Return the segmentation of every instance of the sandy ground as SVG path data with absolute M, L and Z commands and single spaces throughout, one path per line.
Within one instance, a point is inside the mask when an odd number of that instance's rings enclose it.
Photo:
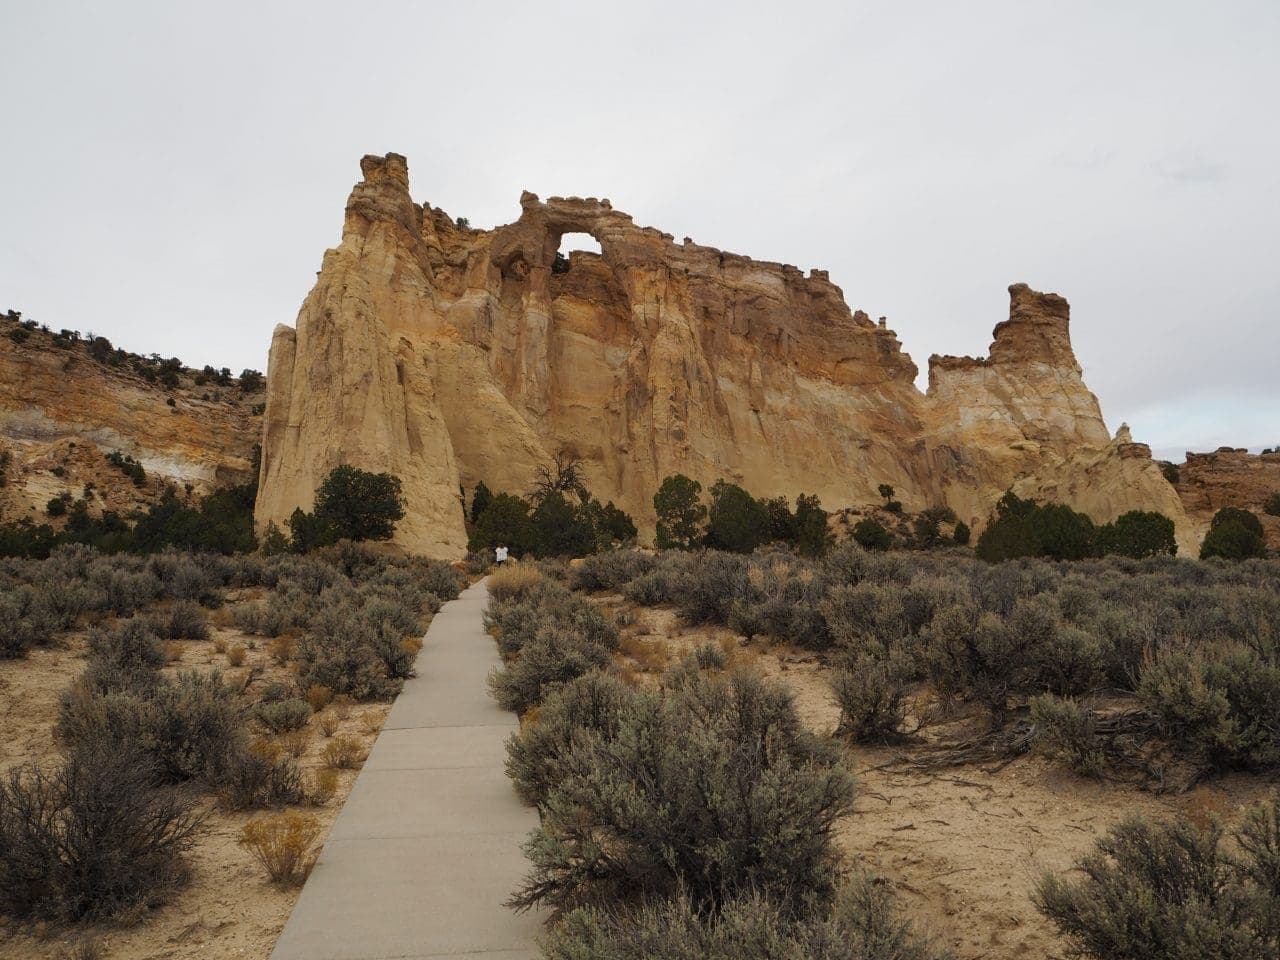
M 232 958 L 267 959 L 297 898 L 299 888 L 272 885 L 253 856 L 236 842 L 244 822 L 263 812 L 227 813 L 209 797 L 201 805 L 207 814 L 194 851 L 192 882 L 166 905 L 143 914 L 134 925 L 106 924 L 78 928 L 29 924 L 0 927 L 0 959 L 59 960 L 84 940 L 96 940 L 106 960 L 228 960 Z M 84 634 L 69 634 L 54 647 L 35 650 L 24 660 L 0 661 L 0 771 L 31 760 L 54 760 L 56 752 L 52 734 L 60 696 L 83 670 L 86 645 Z M 263 638 L 248 637 L 227 626 L 216 626 L 208 641 L 179 641 L 182 656 L 167 670 L 222 668 L 229 679 L 246 674 L 250 692 L 288 673 L 268 656 Z M 378 703 L 327 711 L 344 714 L 334 734 L 353 736 L 370 748 L 391 705 Z M 295 807 L 317 818 L 326 836 L 359 771 L 342 770 L 334 797 L 323 807 Z M 306 751 L 298 760 L 306 778 L 319 766 L 326 738 L 314 719 Z M 219 646 L 243 644 L 247 657 L 240 669 L 230 668 Z M 225 607 L 210 618 L 213 623 L 230 624 Z
M 910 748 L 847 747 L 848 757 L 859 779 L 855 813 L 840 826 L 839 842 L 851 861 L 891 880 L 916 923 L 953 951 L 957 960 L 1001 960 L 1066 957 L 1063 942 L 1030 902 L 1029 892 L 1044 870 L 1065 871 L 1114 823 L 1130 814 L 1200 816 L 1210 811 L 1229 818 L 1275 789 L 1280 778 L 1239 776 L 1216 780 L 1184 796 L 1159 796 L 1127 786 L 1099 784 L 1033 755 L 1019 758 L 997 773 L 987 774 L 976 764 L 930 773 L 878 768 Z M 792 687 L 801 719 L 815 732 L 832 733 L 839 712 L 829 693 L 830 665 L 807 651 L 756 643 L 748 645 L 726 628 L 682 628 L 671 610 L 635 608 L 633 625 L 623 630 L 625 658 L 642 682 L 655 678 L 663 663 L 709 640 Z M 620 596 L 601 600 L 612 609 L 622 608 Z M 932 727 L 931 737 L 947 733 L 946 728 Z

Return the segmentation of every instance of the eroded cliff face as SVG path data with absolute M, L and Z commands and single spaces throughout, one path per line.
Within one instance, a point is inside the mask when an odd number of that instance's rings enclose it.
M 0 445 L 9 456 L 0 490 L 0 519 L 45 521 L 45 504 L 64 493 L 86 498 L 94 515 L 107 508 L 125 515 L 159 498 L 168 483 L 202 494 L 221 486 L 252 480 L 252 453 L 262 430 L 253 410 L 262 395 L 241 393 L 237 387 L 197 386 L 185 370 L 171 389 L 148 382 L 126 367 L 113 367 L 92 359 L 82 342 L 57 346 L 49 334 L 35 329 L 18 343 L 7 335 L 0 338 Z M 106 460 L 106 455 L 117 451 L 140 461 L 148 481 L 139 488 Z M 17 324 L 6 319 L 3 331 L 10 333 Z
M 1210 453 L 1187 453 L 1185 462 L 1180 465 L 1176 489 L 1192 524 L 1201 535 L 1206 532 L 1214 514 L 1223 507 L 1235 507 L 1249 510 L 1259 517 L 1271 548 L 1280 548 L 1280 518 L 1265 514 L 1264 505 L 1269 498 L 1280 491 L 1280 453 L 1250 454 L 1244 449 L 1222 448 Z
M 1159 509 L 1186 526 L 1179 499 L 1140 445 L 1113 443 L 1071 350 L 1065 299 L 1012 286 L 1010 318 L 998 326 L 988 359 L 931 357 L 928 394 L 914 387 L 917 369 L 890 329 L 849 308 L 824 271 L 751 260 L 636 225 L 607 200 L 522 197 L 520 219 L 487 232 L 460 227 L 445 212 L 411 201 L 405 158 L 391 154 L 362 160 L 363 177 L 348 201 L 342 243 L 326 253 L 317 284 L 302 306 L 295 328 L 278 327 L 272 344 L 257 517 L 260 528 L 307 506 L 325 473 L 340 462 L 401 475 L 408 504 L 396 537 L 408 548 L 439 556 L 456 556 L 466 547 L 460 488 L 482 480 L 493 490 L 525 492 L 538 466 L 566 449 L 584 457 L 590 488 L 651 526 L 653 492 L 664 476 L 680 471 L 709 485 L 722 476 L 761 496 L 815 493 L 830 507 L 876 502 L 878 484 L 891 483 L 909 510 L 945 504 L 980 529 L 995 500 L 1011 486 L 1028 495 L 1046 490 L 1104 521 L 1131 508 Z M 574 252 L 565 271 L 553 269 L 561 236 L 587 232 L 601 244 L 601 255 Z

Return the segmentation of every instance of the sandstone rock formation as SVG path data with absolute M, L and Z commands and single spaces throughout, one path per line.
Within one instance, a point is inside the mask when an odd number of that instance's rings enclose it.
M 1186 453 L 1186 460 L 1179 468 L 1176 488 L 1191 522 L 1201 534 L 1206 531 L 1214 513 L 1224 507 L 1236 507 L 1250 510 L 1259 516 L 1267 535 L 1268 544 L 1273 548 L 1280 548 L 1280 518 L 1264 514 L 1263 507 L 1268 498 L 1280 491 L 1280 451 L 1258 455 L 1250 454 L 1244 449 L 1223 448 L 1211 453 Z
M 193 387 L 188 376 L 178 388 L 168 389 L 148 382 L 125 367 L 111 367 L 91 359 L 82 343 L 56 347 L 49 335 L 37 330 L 19 344 L 7 336 L 0 337 L 0 445 L 9 455 L 4 484 L 0 486 L 0 518 L 44 520 L 44 504 L 65 491 L 81 498 L 86 483 L 93 484 L 92 513 L 105 507 L 125 514 L 159 497 L 163 484 L 150 482 L 141 490 L 105 461 L 105 454 L 117 451 L 139 459 L 148 476 L 202 493 L 223 485 L 251 480 L 253 448 L 260 438 L 260 424 L 251 411 L 257 397 L 244 397 L 233 391 Z M 6 333 L 16 324 L 6 319 Z
M 439 556 L 457 556 L 465 547 L 460 485 L 523 493 L 552 454 L 568 450 L 584 458 L 591 490 L 634 514 L 643 529 L 652 523 L 651 496 L 664 475 L 680 471 L 708 485 L 723 476 L 762 496 L 816 493 L 830 507 L 876 502 L 878 484 L 891 483 L 908 510 L 945 503 L 978 529 L 1003 491 L 1054 496 L 1104 521 L 1132 507 L 1162 510 L 1187 527 L 1178 498 L 1141 444 L 1113 442 L 1071 349 L 1066 300 L 1014 285 L 1009 318 L 997 326 L 988 358 L 931 357 L 926 395 L 913 384 L 918 370 L 887 326 L 849 308 L 825 271 L 749 259 L 636 225 L 607 200 L 522 196 L 519 220 L 492 230 L 476 230 L 410 197 L 404 157 L 364 157 L 363 178 L 349 197 L 341 245 L 329 251 L 294 328 L 278 327 L 272 343 L 257 522 L 282 524 L 296 506 L 307 508 L 323 474 L 340 462 L 401 475 L 409 506 L 396 537 L 408 548 Z M 561 236 L 587 232 L 601 244 L 601 255 L 573 252 L 564 271 L 555 264 Z

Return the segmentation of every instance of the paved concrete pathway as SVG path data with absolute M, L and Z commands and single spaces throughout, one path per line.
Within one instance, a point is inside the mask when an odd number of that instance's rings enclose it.
M 518 727 L 515 716 L 498 708 L 487 694 L 486 675 L 499 661 L 495 644 L 481 626 L 488 595 L 483 580 L 443 607 L 431 623 L 416 665 L 418 676 L 405 683 L 273 951 L 272 960 L 418 960 L 462 956 L 472 960 L 534 958 L 542 918 L 532 913 L 517 915 L 503 905 L 528 870 L 519 846 L 537 822 L 536 812 L 520 804 L 504 771 L 504 741 Z

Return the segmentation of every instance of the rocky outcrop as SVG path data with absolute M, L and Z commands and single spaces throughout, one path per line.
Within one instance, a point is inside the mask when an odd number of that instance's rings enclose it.
M 167 483 L 198 493 L 253 479 L 252 457 L 262 429 L 253 411 L 261 395 L 244 395 L 237 387 L 197 386 L 187 370 L 170 389 L 144 379 L 127 366 L 112 366 L 93 359 L 82 341 L 62 342 L 38 329 L 22 332 L 12 316 L 4 320 L 4 336 L 0 336 L 0 445 L 9 456 L 0 493 L 0 514 L 6 521 L 27 517 L 43 522 L 46 502 L 66 492 L 79 499 L 91 485 L 91 513 L 109 509 L 125 514 L 158 498 Z M 149 479 L 140 489 L 106 461 L 106 455 L 117 451 L 139 460 Z
M 1245 449 L 1221 448 L 1209 453 L 1187 453 L 1185 462 L 1178 467 L 1177 492 L 1193 525 L 1201 532 L 1207 529 L 1214 514 L 1223 507 L 1235 507 L 1249 510 L 1258 515 L 1266 532 L 1269 546 L 1280 549 L 1280 518 L 1264 513 L 1264 505 L 1270 497 L 1280 492 L 1280 451 L 1262 454 L 1251 454 Z
M 1006 488 L 1057 496 L 1104 520 L 1133 507 L 1161 509 L 1186 525 L 1177 497 L 1141 445 L 1113 443 L 1071 349 L 1067 302 L 1015 284 L 1009 318 L 997 326 L 988 358 L 931 357 L 927 395 L 915 388 L 917 369 L 887 325 L 850 308 L 825 271 L 752 260 L 637 225 L 607 200 L 522 196 L 519 220 L 484 232 L 410 199 L 405 158 L 391 154 L 362 160 L 363 177 L 348 202 L 341 245 L 329 251 L 293 330 L 279 327 L 272 344 L 257 517 L 260 528 L 308 505 L 323 474 L 340 462 L 400 474 L 409 504 L 396 537 L 408 548 L 440 556 L 459 554 L 466 542 L 459 488 L 483 480 L 491 489 L 523 492 L 551 455 L 568 450 L 584 458 L 590 488 L 652 525 L 651 496 L 663 477 L 678 470 L 708 484 L 723 476 L 762 496 L 816 493 L 831 507 L 876 502 L 878 484 L 891 483 L 909 510 L 946 504 L 977 528 Z M 565 233 L 588 233 L 600 243 L 601 255 L 573 252 L 564 270 L 556 256 Z

